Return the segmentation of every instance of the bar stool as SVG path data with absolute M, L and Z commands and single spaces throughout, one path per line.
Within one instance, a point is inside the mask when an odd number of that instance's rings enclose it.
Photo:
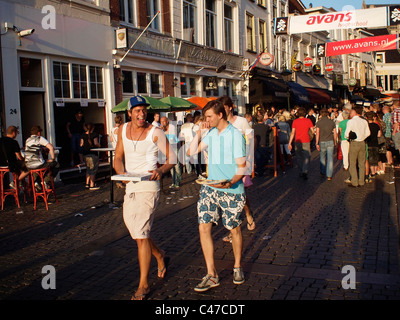
M 42 197 L 44 201 L 46 206 L 46 210 L 48 210 L 48 198 L 50 194 L 54 194 L 55 199 L 58 206 L 58 201 L 56 195 L 54 185 L 54 181 L 53 177 L 49 168 L 41 168 L 39 169 L 31 169 L 30 171 L 31 183 L 33 193 L 34 201 L 34 210 L 36 210 L 36 205 L 37 199 L 38 197 Z M 34 174 L 38 175 L 40 179 L 40 184 L 42 188 L 42 190 L 40 191 L 36 191 L 35 185 Z M 47 173 L 50 175 L 50 181 L 51 185 L 50 187 L 46 189 L 46 184 L 45 186 L 44 178 Z
M 20 207 L 18 192 L 18 176 L 16 173 L 12 173 L 13 175 L 13 180 L 15 185 L 15 189 L 6 187 L 4 185 L 4 176 L 10 172 L 8 167 L 0 167 L 0 176 L 1 182 L 0 180 L 1 186 L 1 211 L 2 209 L 3 211 L 5 198 L 10 195 L 14 196 L 17 205 L 19 209 Z

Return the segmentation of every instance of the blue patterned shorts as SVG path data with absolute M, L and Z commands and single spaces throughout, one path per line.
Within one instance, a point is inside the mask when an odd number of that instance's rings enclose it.
M 220 213 L 222 213 L 222 225 L 229 230 L 236 228 L 242 223 L 241 214 L 246 201 L 245 193 L 236 194 L 227 192 L 219 191 L 208 186 L 203 185 L 200 190 L 200 197 L 197 203 L 198 219 L 199 224 L 204 223 L 213 223 L 218 224 L 218 220 L 220 219 Z

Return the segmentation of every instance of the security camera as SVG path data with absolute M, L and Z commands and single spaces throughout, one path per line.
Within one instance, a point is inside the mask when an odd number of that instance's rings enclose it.
M 18 36 L 23 37 L 28 36 L 34 33 L 35 29 L 24 29 L 26 30 L 22 30 L 18 32 Z

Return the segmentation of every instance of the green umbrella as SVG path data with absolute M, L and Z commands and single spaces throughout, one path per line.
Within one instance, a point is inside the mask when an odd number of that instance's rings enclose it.
M 199 107 L 195 104 L 194 104 L 187 100 L 181 98 L 168 96 L 168 97 L 161 98 L 160 101 L 164 102 L 165 103 L 171 107 L 171 111 L 183 111 L 196 108 Z
M 151 97 L 145 96 L 141 96 L 151 105 L 146 109 L 149 111 L 163 111 L 165 112 L 170 111 L 171 107 L 169 105 L 162 102 L 158 99 Z M 118 104 L 113 108 L 112 108 L 111 112 L 115 113 L 120 112 L 126 111 L 127 109 L 129 99 L 126 99 Z

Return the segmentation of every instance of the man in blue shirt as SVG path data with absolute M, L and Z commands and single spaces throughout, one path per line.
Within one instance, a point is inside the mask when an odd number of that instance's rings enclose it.
M 226 180 L 225 182 L 209 185 L 202 185 L 200 192 L 200 197 L 197 204 L 200 240 L 207 268 L 207 274 L 195 288 L 196 292 L 203 292 L 219 285 L 219 280 L 214 262 L 213 241 L 211 233 L 212 223 L 217 224 L 221 214 L 223 226 L 232 233 L 232 243 L 235 261 L 233 272 L 233 283 L 238 284 L 244 283 L 244 275 L 241 267 L 242 237 L 240 225 L 243 221 L 241 215 L 246 200 L 244 187 L 242 179 L 246 172 L 246 146 L 244 136 L 228 122 L 224 106 L 221 102 L 215 100 L 208 103 L 203 110 L 206 120 L 196 134 L 189 148 L 187 155 L 192 156 L 207 148 L 208 158 L 208 180 Z M 209 129 L 207 135 L 201 140 L 202 133 Z

